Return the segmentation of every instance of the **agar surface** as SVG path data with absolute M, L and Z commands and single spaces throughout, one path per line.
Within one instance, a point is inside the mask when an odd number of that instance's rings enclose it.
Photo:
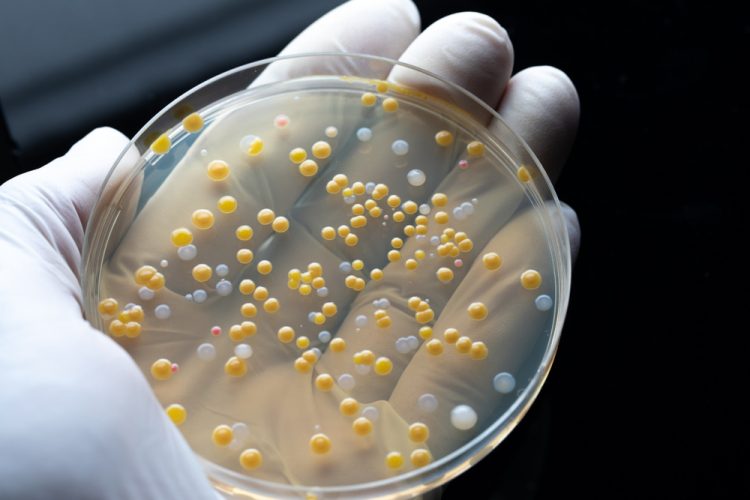
M 154 141 L 144 161 L 173 157 L 174 168 L 145 203 L 102 272 L 98 312 L 107 331 L 121 342 L 146 372 L 168 415 L 199 454 L 222 466 L 265 480 L 310 486 L 374 481 L 426 466 L 470 440 L 511 406 L 537 368 L 554 313 L 554 277 L 545 235 L 525 194 L 533 180 L 528 167 L 505 168 L 489 147 L 460 125 L 419 105 L 420 100 L 382 81 L 367 89 L 302 92 L 246 103 L 217 116 L 187 115 L 175 135 L 163 134 Z

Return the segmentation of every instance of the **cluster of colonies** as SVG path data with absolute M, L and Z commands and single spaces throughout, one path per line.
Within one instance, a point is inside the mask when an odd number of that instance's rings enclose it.
M 403 255 L 404 240 L 398 236 L 392 239 L 386 257 L 390 263 L 402 261 L 406 269 L 414 272 L 425 258 L 448 257 L 448 263 L 435 272 L 434 279 L 442 283 L 453 281 L 453 268 L 464 265 L 460 255 L 472 252 L 474 245 L 469 235 L 449 225 L 451 220 L 460 221 L 471 215 L 478 200 L 460 203 L 451 211 L 447 210 L 449 198 L 443 193 L 433 194 L 430 204 L 419 205 L 411 200 L 404 200 L 383 183 L 352 181 L 345 174 L 336 174 L 324 186 L 329 195 L 340 195 L 352 214 L 348 225 L 322 227 L 319 234 L 324 241 L 332 242 L 338 238 L 348 247 L 356 247 L 360 240 L 358 233 L 378 219 L 403 225 L 402 230 L 405 237 L 427 238 L 429 224 L 444 226 L 440 235 L 431 237 L 432 252 L 417 249 L 412 255 Z M 216 295 L 227 296 L 235 291 L 254 300 L 242 303 L 239 312 L 245 320 L 230 327 L 226 335 L 235 343 L 234 355 L 225 361 L 224 370 L 228 377 L 244 377 L 254 349 L 244 340 L 255 335 L 258 329 L 255 321 L 259 307 L 267 314 L 276 314 L 283 306 L 265 287 L 249 279 L 233 283 L 225 279 L 229 271 L 227 263 L 213 267 L 199 262 L 192 269 L 192 277 L 200 287 L 215 275 L 221 279 L 214 285 Z M 414 351 L 423 343 L 428 354 L 440 357 L 447 345 L 479 362 L 488 356 L 488 347 L 453 328 L 446 328 L 439 339 L 430 325 L 436 317 L 428 298 L 413 296 L 408 299 L 408 305 L 420 327 L 416 335 L 396 338 L 395 347 L 400 354 Z M 339 270 L 345 274 L 344 279 L 327 279 L 321 263 L 310 262 L 305 270 L 287 269 L 288 288 L 304 296 L 314 294 L 326 298 L 331 282 L 358 292 L 366 287 L 365 275 L 375 282 L 384 278 L 384 270 L 373 266 L 366 274 L 363 259 L 340 263 Z M 121 310 L 115 298 L 105 298 L 99 304 L 98 309 L 113 336 L 135 338 L 141 334 L 144 311 L 142 305 L 128 304 Z M 176 227 L 169 236 L 180 260 L 189 261 L 197 258 L 197 249 L 193 242 L 193 230 L 204 231 L 214 226 L 216 214 L 202 207 L 192 213 L 192 228 Z M 286 344 L 294 343 L 301 353 L 290 365 L 298 373 L 309 373 L 322 354 L 320 348 L 310 348 L 310 338 L 298 334 L 291 325 L 277 329 L 277 341 Z M 292 148 L 288 156 L 301 176 L 314 177 L 319 171 L 318 161 L 331 157 L 333 147 L 322 139 L 313 144 L 308 151 L 301 147 Z M 378 410 L 371 406 L 363 408 L 355 398 L 347 397 L 340 401 L 339 410 L 342 415 L 355 418 L 350 426 L 356 435 L 366 436 L 372 433 Z M 142 301 L 151 301 L 165 285 L 165 276 L 152 266 L 145 265 L 135 270 L 133 280 Z M 357 372 L 389 376 L 394 362 L 366 349 L 351 354 Z M 219 448 L 244 440 L 249 430 L 244 423 L 217 426 L 212 432 L 212 441 Z M 345 391 L 351 391 L 356 383 L 352 375 L 344 373 L 335 380 L 330 374 L 322 373 L 315 378 L 314 385 L 318 391 L 331 391 L 336 384 Z M 282 234 L 290 229 L 290 220 L 265 207 L 256 214 L 257 223 Z M 477 422 L 477 413 L 469 405 L 457 405 L 450 412 L 451 424 L 462 431 L 472 428 Z M 388 329 L 391 325 L 388 298 L 374 300 L 372 319 L 379 328 Z M 167 359 L 157 359 L 151 366 L 151 376 L 158 381 L 170 379 L 180 367 Z M 231 175 L 231 166 L 219 159 L 207 163 L 206 173 L 211 182 L 222 182 Z M 309 313 L 308 320 L 319 327 L 339 312 L 336 302 L 325 302 L 320 309 Z M 239 462 L 247 471 L 263 466 L 262 450 L 250 448 L 240 452 Z M 311 436 L 308 443 L 311 454 L 327 454 L 334 443 L 322 432 Z M 502 372 L 492 379 L 493 389 L 502 394 L 512 393 L 516 384 L 513 374 Z M 348 349 L 344 338 L 333 338 L 328 330 L 318 333 L 318 340 L 334 353 L 343 353 Z M 241 147 L 250 157 L 262 154 L 265 144 L 261 137 L 248 136 L 241 139 Z M 425 443 L 430 435 L 427 425 L 417 421 L 408 427 L 408 439 L 414 443 Z M 465 145 L 468 159 L 459 160 L 457 168 L 468 169 L 471 159 L 484 155 L 484 145 L 476 140 Z M 519 281 L 523 289 L 534 290 L 540 287 L 542 278 L 538 271 L 530 269 L 520 274 Z M 473 321 L 483 321 L 490 314 L 484 303 L 471 302 L 465 312 Z M 502 257 L 490 251 L 480 257 L 487 272 L 496 272 L 502 267 Z M 227 194 L 216 201 L 218 213 L 227 214 L 237 210 L 238 200 Z M 172 403 L 165 410 L 176 426 L 187 419 L 187 411 L 182 405 Z M 201 116 L 194 112 L 183 120 L 183 128 L 190 133 L 200 132 L 204 124 Z M 419 448 L 410 453 L 410 461 L 416 468 L 428 464 L 432 458 L 427 449 Z M 433 394 L 422 394 L 416 403 L 423 412 L 434 412 L 439 402 Z M 406 461 L 399 451 L 391 451 L 384 457 L 384 464 L 391 469 L 400 469 Z M 217 356 L 214 345 L 207 342 L 197 346 L 197 357 L 209 362 Z M 166 133 L 152 143 L 151 148 L 155 154 L 166 154 L 172 145 Z M 235 238 L 249 244 L 255 234 L 251 225 L 241 225 L 235 229 Z M 422 170 L 412 169 L 406 175 L 406 182 L 415 187 L 425 184 L 426 176 Z M 449 147 L 455 141 L 452 132 L 440 130 L 433 137 L 438 147 Z M 252 263 L 255 254 L 249 247 L 236 251 L 236 260 L 242 267 Z M 541 311 L 550 310 L 554 301 L 547 294 L 535 297 L 535 305 Z M 271 260 L 261 260 L 255 265 L 259 274 L 264 277 L 275 270 Z M 199 288 L 184 297 L 199 304 L 207 299 L 208 291 Z M 410 146 L 403 139 L 391 143 L 394 155 L 406 155 Z M 394 97 L 382 99 L 382 109 L 388 113 L 396 112 L 400 105 Z M 169 319 L 171 312 L 167 304 L 154 306 L 154 316 L 160 320 Z M 379 101 L 375 93 L 361 95 L 362 106 L 373 107 Z M 372 130 L 362 127 L 355 132 L 358 140 L 366 142 L 372 139 Z M 290 125 L 287 115 L 278 115 L 273 124 L 279 129 Z M 522 166 L 516 174 L 523 183 L 531 180 L 530 172 Z M 365 314 L 355 317 L 355 326 L 364 327 L 370 319 Z M 329 139 L 338 136 L 337 127 L 329 126 L 323 131 Z M 222 335 L 222 327 L 214 326 L 209 333 L 215 337 Z M 380 82 L 377 91 L 387 91 L 387 84 Z M 169 263 L 163 259 L 159 265 L 166 267 Z

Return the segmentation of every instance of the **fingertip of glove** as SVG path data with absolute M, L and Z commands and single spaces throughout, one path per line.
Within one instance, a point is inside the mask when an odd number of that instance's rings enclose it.
M 119 152 L 128 144 L 129 138 L 114 128 L 105 126 L 96 128 L 91 131 L 78 141 L 70 148 L 69 153 L 73 153 L 91 148 L 98 150 L 110 150 L 115 147 Z
M 569 237 L 571 253 L 574 261 L 576 259 L 580 246 L 581 232 L 579 220 L 576 213 L 573 208 L 563 202 L 560 202 L 561 210 Z
M 421 18 L 417 5 L 411 0 L 389 0 L 397 10 L 401 11 L 401 13 L 410 23 L 414 27 L 416 31 L 419 31 L 421 27 Z
M 534 66 L 524 69 L 514 76 L 514 80 L 521 80 L 526 79 L 533 80 L 535 90 L 540 97 L 548 96 L 550 101 L 555 103 L 560 108 L 559 116 L 565 119 L 568 125 L 573 127 L 577 127 L 580 114 L 580 102 L 577 90 L 569 76 L 563 71 L 553 66 L 544 65 L 542 66 Z
M 513 47 L 507 30 L 496 20 L 492 17 L 482 13 L 471 11 L 465 11 L 449 15 L 433 23 L 428 29 L 435 30 L 446 29 L 450 31 L 453 37 L 460 36 L 464 38 L 463 48 L 475 51 L 479 50 L 482 54 L 474 53 L 474 57 L 494 58 L 494 66 L 507 67 L 508 77 L 512 68 L 512 63 L 514 56 Z M 480 63 L 493 63 L 491 60 L 487 61 L 474 61 Z

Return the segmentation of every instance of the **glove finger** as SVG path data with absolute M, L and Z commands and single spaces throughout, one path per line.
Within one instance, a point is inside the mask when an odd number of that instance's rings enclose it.
M 311 25 L 293 40 L 281 51 L 280 55 L 316 52 L 340 52 L 369 54 L 397 59 L 413 39 L 419 34 L 420 24 L 419 12 L 411 0 L 386 0 L 375 2 L 367 0 L 352 0 L 330 11 Z M 373 78 L 384 78 L 390 68 L 386 65 L 343 58 L 312 58 L 307 60 L 280 61 L 272 64 L 253 82 L 253 86 L 314 74 L 346 74 L 369 75 Z
M 433 73 L 469 91 L 493 109 L 497 106 L 511 74 L 514 56 L 513 46 L 505 29 L 489 16 L 473 12 L 463 12 L 444 17 L 431 25 L 413 41 L 400 57 L 399 61 L 417 66 Z M 488 123 L 490 116 L 489 112 L 462 94 L 441 86 L 423 75 L 403 67 L 394 67 L 389 76 L 389 80 L 417 89 L 450 102 L 467 111 L 482 123 Z
M 505 122 L 519 135 L 524 139 L 538 158 L 553 182 L 557 179 L 573 145 L 578 126 L 580 110 L 579 100 L 575 87 L 567 75 L 558 69 L 546 66 L 528 68 L 516 74 L 511 78 L 501 101 L 497 109 Z M 490 130 L 499 128 L 499 124 L 490 124 Z

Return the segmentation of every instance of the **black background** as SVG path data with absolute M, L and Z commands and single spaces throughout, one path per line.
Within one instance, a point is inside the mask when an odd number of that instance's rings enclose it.
M 742 175 L 747 168 L 747 107 L 750 19 L 719 3 L 625 1 L 594 6 L 569 5 L 565 2 L 512 1 L 418 2 L 424 26 L 457 10 L 478 10 L 492 15 L 508 29 L 515 47 L 517 69 L 547 63 L 565 70 L 576 84 L 583 104 L 578 140 L 558 186 L 558 195 L 578 211 L 583 233 L 581 252 L 574 272 L 571 304 L 556 363 L 545 388 L 526 419 L 494 453 L 445 488 L 444 499 L 469 497 L 467 488 L 479 486 L 487 498 L 558 498 L 562 496 L 609 498 L 733 498 L 750 496 L 750 451 L 747 433 L 748 327 L 740 318 L 749 301 L 745 284 L 747 252 L 738 240 L 748 232 Z M 274 32 L 265 34 L 259 27 L 276 14 L 262 2 L 241 2 L 202 20 L 220 35 L 199 42 L 215 45 L 212 57 L 196 58 L 193 65 L 128 97 L 87 111 L 84 101 L 58 99 L 53 112 L 67 114 L 66 127 L 34 129 L 19 118 L 35 99 L 44 99 L 56 84 L 55 75 L 22 89 L 1 84 L 11 72 L 23 71 L 30 62 L 12 48 L 24 42 L 1 32 L 0 103 L 5 112 L 0 138 L 1 181 L 64 153 L 69 145 L 93 126 L 111 125 L 131 135 L 167 102 L 207 77 L 241 63 L 273 55 L 306 24 L 336 2 L 298 2 L 278 1 L 289 15 L 274 18 Z M 117 96 L 116 62 L 99 71 L 99 63 L 72 61 L 65 85 Z M 54 20 L 60 33 L 85 23 L 116 23 L 122 17 L 104 12 L 82 15 L 90 1 L 69 1 L 66 14 Z M 28 8 L 2 3 L 0 14 L 8 22 L 30 22 Z M 66 38 L 54 37 L 38 55 L 38 64 L 65 51 Z M 190 29 L 165 29 L 165 44 L 170 36 L 182 40 L 192 36 Z M 123 63 L 138 69 L 139 55 L 130 53 Z M 168 45 L 164 57 L 185 56 Z M 244 16 L 253 29 L 235 26 Z M 34 16 L 45 16 L 46 9 L 35 6 Z

